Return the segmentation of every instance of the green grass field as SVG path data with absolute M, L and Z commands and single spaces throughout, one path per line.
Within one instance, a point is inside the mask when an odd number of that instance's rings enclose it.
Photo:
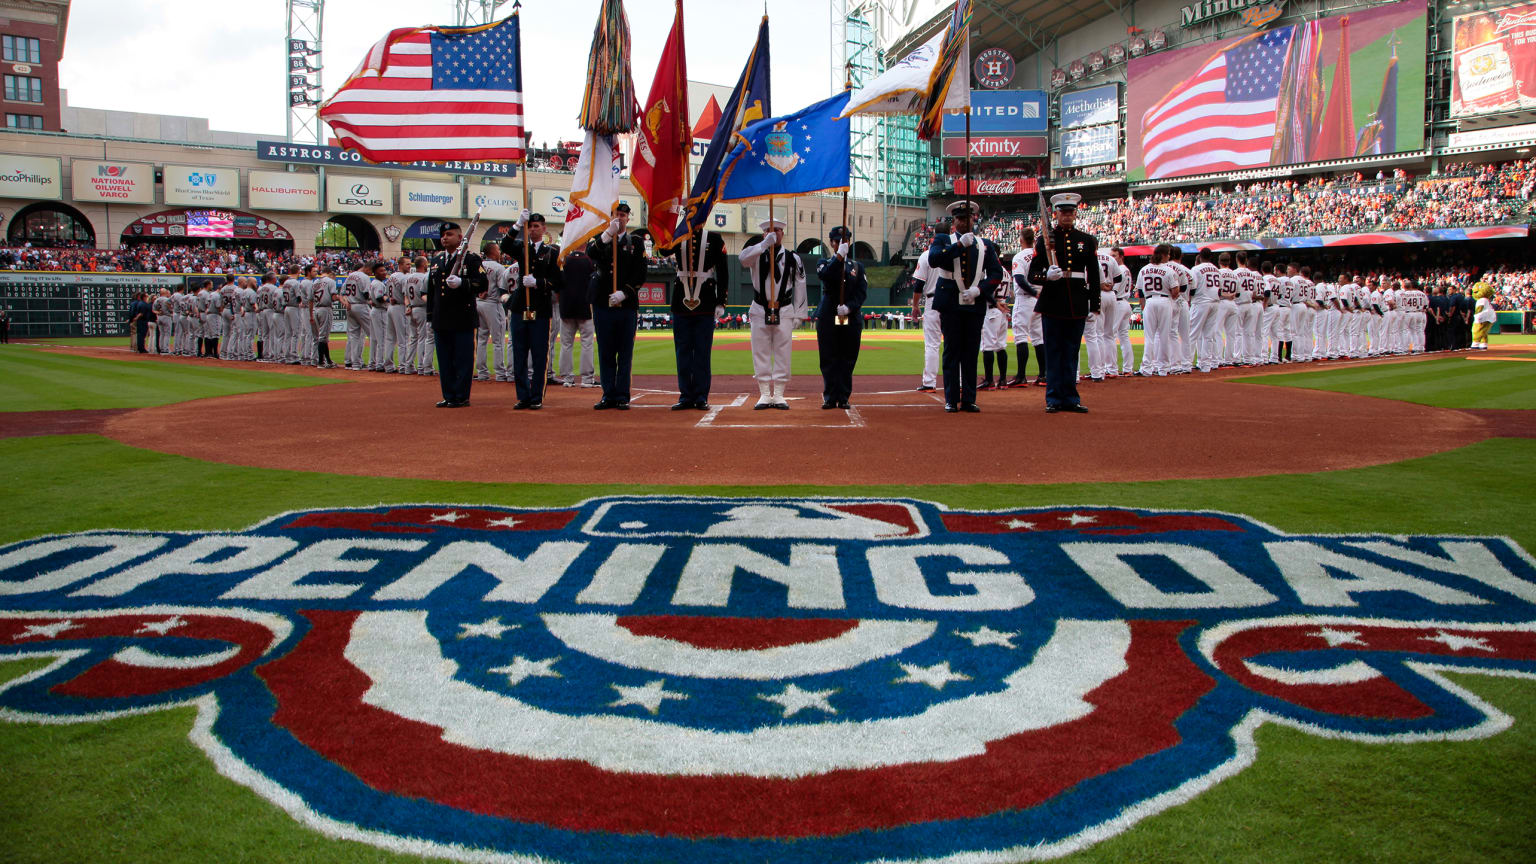
M 0 482 L 9 503 L 0 542 L 89 528 L 236 529 L 289 509 L 422 501 L 538 506 L 565 505 L 594 495 L 643 492 L 784 495 L 906 496 L 973 508 L 1064 504 L 1211 509 L 1246 514 L 1285 530 L 1504 535 L 1536 550 L 1528 477 L 1536 464 L 1536 439 L 1492 439 L 1429 457 L 1371 468 L 1238 479 L 1054 485 L 839 486 L 834 478 L 816 487 L 604 486 L 448 483 L 253 469 L 137 450 L 96 435 L 0 439 Z M 1328 740 L 1277 726 L 1260 730 L 1258 764 L 1194 799 L 1063 862 L 1281 862 L 1529 862 L 1536 843 L 1531 765 L 1536 764 L 1536 681 L 1461 675 L 1455 681 L 1517 718 L 1513 729 L 1480 741 L 1387 745 Z M 0 774 L 8 790 L 0 798 L 0 862 L 418 861 L 314 833 L 244 787 L 223 778 L 187 739 L 193 712 L 183 709 L 104 722 L 54 726 L 0 722 Z M 79 359 L 11 347 L 0 352 L 0 406 L 117 407 L 313 383 L 300 376 L 170 365 Z M 1474 407 L 1533 408 L 1528 364 L 1448 359 L 1266 377 L 1260 382 L 1452 405 L 1465 394 Z M 880 369 L 886 355 L 920 359 L 920 342 L 869 353 L 861 359 Z M 648 364 L 670 366 L 670 341 L 642 345 Z M 0 680 L 25 674 L 36 662 L 0 663 Z M 720 351 L 715 371 L 738 356 L 749 362 L 750 353 Z M 815 352 L 795 356 L 813 365 Z M 1515 366 L 1511 379 L 1495 374 Z

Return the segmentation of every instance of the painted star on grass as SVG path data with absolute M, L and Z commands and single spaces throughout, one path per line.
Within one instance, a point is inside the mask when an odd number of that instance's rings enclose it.
M 171 630 L 180 627 L 184 626 L 188 623 L 178 616 L 173 616 L 163 621 L 144 623 L 136 632 L 142 634 L 153 633 L 163 636 Z
M 517 629 L 520 625 L 502 625 L 498 616 L 479 623 L 464 623 L 460 625 L 461 631 L 457 638 L 462 639 L 476 637 L 488 637 L 494 639 L 500 639 L 501 635 L 508 630 Z
M 609 707 L 619 707 L 627 705 L 636 705 L 644 708 L 653 715 L 657 714 L 663 702 L 668 699 L 681 700 L 689 698 L 687 694 L 666 690 L 662 679 L 656 679 L 641 687 L 637 687 L 615 684 L 611 685 L 619 694 L 620 698 L 609 704 Z
M 1422 637 L 1422 641 L 1429 641 L 1443 644 L 1452 650 L 1459 652 L 1465 649 L 1473 649 L 1488 652 L 1495 652 L 1494 648 L 1488 644 L 1487 639 L 1479 637 L 1467 637 L 1438 630 L 1436 635 L 1432 637 Z
M 434 522 L 445 522 L 452 524 L 466 517 L 456 511 L 448 511 L 450 512 L 439 514 L 434 514 L 429 521 Z
M 829 697 L 839 691 L 834 689 L 815 691 L 804 690 L 791 683 L 779 694 L 759 694 L 760 699 L 776 703 L 784 708 L 782 717 L 789 718 L 803 709 L 812 708 L 834 714 L 838 713 L 829 703 Z
M 511 528 L 522 523 L 522 521 L 509 516 L 499 519 L 491 520 L 487 520 L 486 527 L 500 527 Z
M 75 624 L 72 620 L 66 620 L 48 624 L 39 624 L 27 625 L 26 630 L 14 636 L 12 641 L 36 637 L 56 638 L 66 631 L 74 629 L 81 629 L 84 625 Z
M 1323 639 L 1328 642 L 1329 647 L 1351 644 L 1364 646 L 1360 631 L 1339 630 L 1324 626 L 1318 631 L 1307 635 Z
M 553 665 L 558 661 L 559 657 L 553 657 L 542 660 L 533 660 L 520 656 L 514 656 L 511 663 L 505 666 L 489 669 L 491 673 L 506 674 L 509 685 L 515 686 L 530 677 L 564 677 L 558 672 L 553 670 Z
M 1065 521 L 1072 525 L 1093 523 L 1097 521 L 1097 517 L 1074 513 L 1064 519 Z
M 1003 523 L 1006 527 L 1016 530 L 1032 530 L 1036 523 L 1018 519 L 1011 519 Z
M 1012 649 L 1016 647 L 1012 642 L 1013 638 L 1020 635 L 1016 632 L 1007 632 L 994 630 L 988 626 L 982 625 L 977 630 L 969 632 L 956 632 L 957 636 L 969 640 L 975 648 L 987 645 L 994 645 Z
M 902 663 L 898 664 L 906 673 L 902 678 L 894 679 L 893 683 L 904 683 L 925 684 L 936 690 L 942 690 L 946 684 L 956 681 L 971 681 L 971 676 L 950 670 L 949 661 L 944 661 L 927 667 L 914 664 Z

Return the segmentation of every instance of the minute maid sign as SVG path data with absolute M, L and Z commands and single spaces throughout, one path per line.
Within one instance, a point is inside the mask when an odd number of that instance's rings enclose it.
M 1263 26 L 1279 16 L 1285 4 L 1285 0 L 1200 0 L 1200 2 L 1182 6 L 1180 12 L 1180 25 L 1185 28 L 1193 27 L 1230 13 L 1243 13 L 1244 23 L 1256 28 Z
M 0 548 L 0 655 L 51 658 L 46 668 L 0 686 L 0 720 L 81 723 L 189 704 L 199 711 L 191 737 L 221 771 L 320 832 L 405 852 L 466 860 L 597 862 L 826 862 L 1044 859 L 1081 849 L 1200 794 L 1255 761 L 1255 730 L 1272 723 L 1327 737 L 1402 743 L 1487 737 L 1508 728 L 1512 719 L 1446 679 L 1447 671 L 1530 677 L 1536 672 L 1536 560 L 1510 540 L 1494 537 L 1289 534 L 1237 515 L 1085 507 L 961 512 L 914 500 L 612 497 L 554 510 L 428 505 L 294 512 L 234 533 L 101 531 L 41 538 Z

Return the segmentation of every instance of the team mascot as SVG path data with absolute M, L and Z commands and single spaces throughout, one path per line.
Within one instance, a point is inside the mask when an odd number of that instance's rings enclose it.
M 1472 292 L 1476 302 L 1474 318 L 1472 349 L 1488 350 L 1488 338 L 1497 316 L 1492 299 L 1495 293 L 1493 287 L 1485 282 L 1479 282 L 1474 287 Z

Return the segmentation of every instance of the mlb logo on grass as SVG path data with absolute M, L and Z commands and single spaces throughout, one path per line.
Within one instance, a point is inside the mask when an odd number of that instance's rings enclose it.
M 199 709 L 192 739 L 221 770 L 319 831 L 400 851 L 472 860 L 792 862 L 1048 858 L 1082 848 L 1201 793 L 1254 761 L 1254 731 L 1270 722 L 1325 736 L 1387 742 L 1470 739 L 1499 733 L 1511 719 L 1448 680 L 1447 671 L 1530 677 L 1536 669 L 1536 561 L 1502 537 L 1291 535 L 1235 514 L 1087 507 L 960 511 L 918 500 L 666 497 L 606 497 L 559 509 L 411 505 L 288 513 L 241 532 L 94 532 L 41 538 L 0 548 L 0 656 L 47 658 L 44 668 L 0 686 L 0 716 L 15 722 L 89 722 L 187 704 Z

